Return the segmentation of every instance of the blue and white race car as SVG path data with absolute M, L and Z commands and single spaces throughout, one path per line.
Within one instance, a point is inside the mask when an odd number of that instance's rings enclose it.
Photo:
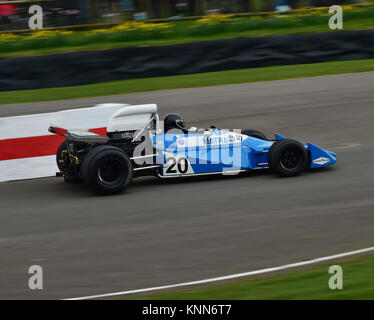
M 245 171 L 264 169 L 270 169 L 281 176 L 289 177 L 301 174 L 305 169 L 330 166 L 336 164 L 336 154 L 309 143 L 305 145 L 275 133 L 275 140 L 269 140 L 263 133 L 253 130 L 224 130 L 213 127 L 207 130 L 194 128 L 186 129 L 182 118 L 176 114 L 167 114 L 163 121 L 159 120 L 155 103 L 146 105 L 125 105 L 116 112 L 108 123 L 106 137 L 86 131 L 70 131 L 54 126 L 49 127 L 50 132 L 65 136 L 65 140 L 58 149 L 56 157 L 57 165 L 60 171 L 56 175 L 64 177 L 65 181 L 84 181 L 95 190 L 104 193 L 115 193 L 124 190 L 135 176 L 155 175 L 161 178 L 179 177 L 216 174 L 235 174 Z

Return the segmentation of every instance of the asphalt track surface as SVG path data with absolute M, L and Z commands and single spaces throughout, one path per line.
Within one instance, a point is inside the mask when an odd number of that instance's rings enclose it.
M 157 102 L 161 115 L 173 111 L 182 114 L 190 126 L 207 127 L 212 124 L 222 128 L 253 128 L 270 135 L 276 132 L 303 142 L 310 141 L 337 153 L 339 163 L 333 168 L 306 173 L 296 178 L 279 178 L 268 171 L 231 177 L 208 177 L 180 180 L 160 180 L 152 177 L 135 180 L 123 195 L 97 197 L 83 185 L 63 183 L 58 177 L 5 183 L 0 183 L 0 298 L 68 298 L 164 285 L 219 276 L 269 267 L 371 246 L 374 242 L 374 72 L 334 76 L 194 89 L 165 91 L 63 101 L 6 106 L 0 106 L 0 116 L 6 116 L 47 112 L 70 108 L 85 107 L 104 102 L 145 103 Z M 29 265 L 40 264 L 44 269 L 44 290 L 32 291 L 27 287 Z

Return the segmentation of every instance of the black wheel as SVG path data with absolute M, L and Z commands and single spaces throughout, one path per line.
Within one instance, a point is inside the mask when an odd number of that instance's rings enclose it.
M 111 146 L 98 146 L 91 150 L 84 158 L 81 168 L 81 176 L 85 182 L 91 186 L 95 190 L 102 193 L 116 193 L 125 189 L 131 181 L 133 174 L 133 170 L 131 162 L 127 155 L 121 149 Z
M 62 142 L 57 151 L 56 156 L 56 161 L 58 169 L 62 172 L 63 170 L 64 164 L 63 153 L 64 151 L 67 152 L 67 144 L 66 140 L 63 142 Z
M 300 142 L 294 140 L 288 139 L 283 139 L 285 140 L 280 140 L 274 143 L 270 149 L 268 155 L 268 163 L 270 168 L 275 172 L 282 176 L 294 176 L 299 174 L 305 170 L 307 165 L 308 157 L 307 152 L 304 147 Z
M 242 130 L 242 134 L 253 137 L 259 139 L 268 141 L 268 139 L 263 133 L 259 132 L 260 131 L 245 129 L 247 130 Z

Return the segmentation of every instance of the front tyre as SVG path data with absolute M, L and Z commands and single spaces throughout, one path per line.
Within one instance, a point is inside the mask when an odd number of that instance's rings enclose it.
M 81 175 L 84 181 L 92 187 L 96 191 L 102 193 L 116 193 L 124 190 L 131 181 L 133 174 L 133 168 L 129 158 L 121 149 L 111 146 L 103 146 L 94 147 L 84 158 L 81 168 Z
M 268 155 L 268 163 L 271 170 L 281 176 L 289 177 L 298 175 L 303 172 L 306 168 L 308 159 L 308 155 L 303 144 L 297 141 L 289 139 L 283 139 L 275 142 L 270 149 Z

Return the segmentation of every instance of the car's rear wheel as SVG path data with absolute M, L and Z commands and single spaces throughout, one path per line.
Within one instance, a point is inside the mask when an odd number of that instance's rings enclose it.
M 68 170 L 65 168 L 66 162 L 64 153 L 68 152 L 67 148 L 67 144 L 66 140 L 62 142 L 57 151 L 56 156 L 56 163 L 58 168 L 64 175 L 64 182 L 72 182 L 77 183 L 81 182 L 81 181 L 80 177 L 75 174 L 72 174 L 71 170 Z
M 275 142 L 270 149 L 268 155 L 268 162 L 270 169 L 282 176 L 290 177 L 291 176 L 295 176 L 303 172 L 306 168 L 308 159 L 308 155 L 303 144 L 297 141 L 289 139 L 283 139 Z
M 84 181 L 88 184 L 95 190 L 102 193 L 116 193 L 125 189 L 131 181 L 133 174 L 133 168 L 129 158 L 121 149 L 111 146 L 98 146 L 93 149 L 87 154 L 83 160 L 81 168 L 81 175 Z
M 62 173 L 63 171 L 65 161 L 63 155 L 64 152 L 67 152 L 67 144 L 66 140 L 62 142 L 59 147 L 56 154 L 56 163 L 58 168 Z
M 253 137 L 259 139 L 268 141 L 268 138 L 262 133 L 258 131 L 254 130 L 246 129 L 247 130 L 242 130 L 242 132 L 241 133 L 245 135 Z

